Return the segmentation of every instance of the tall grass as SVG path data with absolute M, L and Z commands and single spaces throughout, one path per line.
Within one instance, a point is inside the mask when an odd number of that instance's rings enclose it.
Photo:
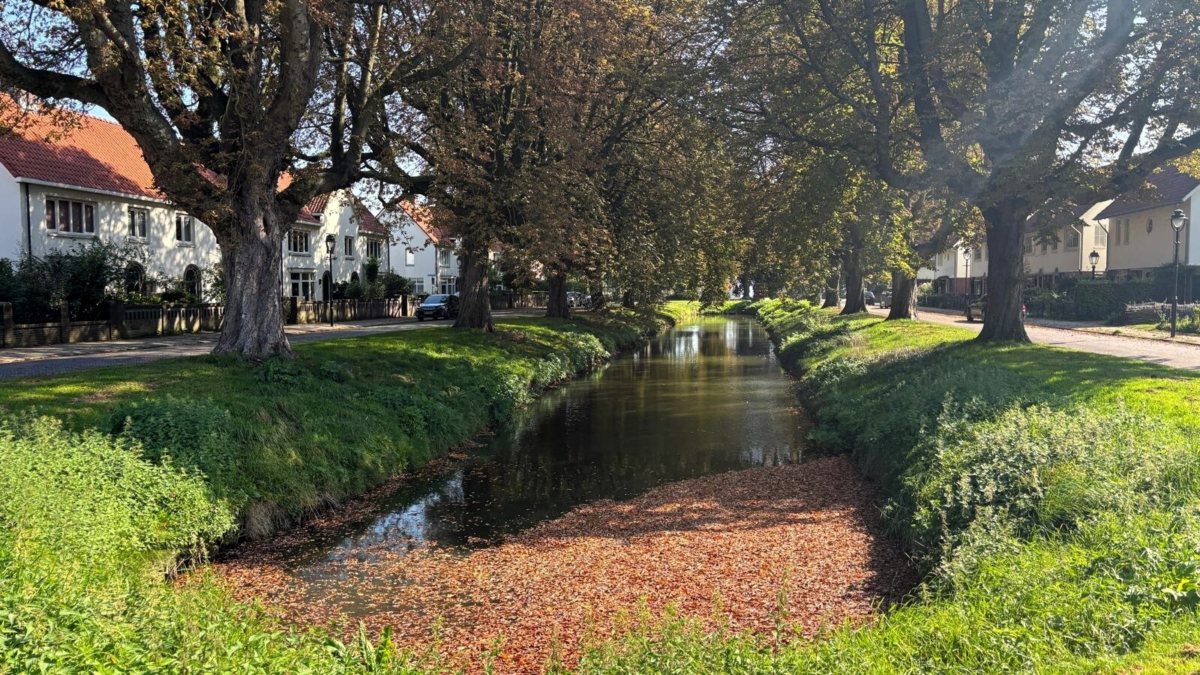
M 969 342 L 970 333 L 951 327 L 864 317 L 836 318 L 805 303 L 774 299 L 755 306 L 777 346 L 781 362 L 799 377 L 799 392 L 816 414 L 813 440 L 828 449 L 850 453 L 887 498 L 882 512 L 888 530 L 903 540 L 927 578 L 910 600 L 865 629 L 835 629 L 826 639 L 773 650 L 761 636 L 708 634 L 675 625 L 647 629 L 625 640 L 598 645 L 582 664 L 583 672 L 688 672 L 690 668 L 728 672 L 1092 672 L 1135 667 L 1147 672 L 1196 670 L 1200 651 L 1186 645 L 1196 638 L 1200 569 L 1200 417 L 1193 404 L 1200 392 L 1195 375 L 1139 362 L 1030 345 L 990 347 Z
M 164 580 L 183 554 L 200 561 L 209 545 L 241 535 L 263 535 L 314 508 L 357 493 L 465 439 L 485 425 L 501 421 L 544 388 L 587 369 L 659 328 L 652 318 L 619 313 L 577 321 L 518 320 L 501 324 L 496 334 L 431 329 L 299 346 L 296 360 L 253 365 L 222 358 L 178 359 L 135 368 L 106 369 L 6 384 L 0 398 L 0 673 L 82 672 L 207 673 L 401 673 L 437 669 L 436 659 L 397 651 L 386 639 L 341 641 L 321 631 L 292 631 L 259 608 L 234 602 L 217 579 L 202 569 L 177 583 Z

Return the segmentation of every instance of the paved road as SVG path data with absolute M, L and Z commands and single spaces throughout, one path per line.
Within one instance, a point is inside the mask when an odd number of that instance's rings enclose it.
M 1183 369 L 1200 370 L 1200 346 L 1094 333 L 1027 324 L 1026 329 L 1031 340 L 1036 343 L 1089 352 L 1139 360 Z M 918 317 L 922 320 L 937 323 L 948 324 L 979 332 L 983 326 L 978 323 L 967 323 L 961 314 L 946 314 L 921 310 Z M 886 315 L 887 311 L 871 308 L 872 313 Z
M 50 375 L 100 367 L 131 366 L 169 358 L 204 355 L 210 352 L 217 339 L 217 334 L 198 334 L 149 339 L 75 344 L 25 349 L 11 349 L 0 351 L 0 380 L 34 376 Z M 449 326 L 449 321 L 417 322 L 413 318 L 365 321 L 331 327 L 317 324 L 287 327 L 289 342 L 297 344 L 391 332 Z M 498 318 L 541 315 L 545 311 L 505 310 L 493 313 Z

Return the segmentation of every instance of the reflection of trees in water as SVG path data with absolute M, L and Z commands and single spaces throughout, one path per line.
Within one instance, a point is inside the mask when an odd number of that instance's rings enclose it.
M 397 509 L 342 541 L 332 555 L 350 556 L 370 547 L 404 547 L 430 540 L 445 546 L 478 545 L 560 515 L 578 505 L 603 498 L 630 498 L 660 484 L 730 470 L 798 461 L 803 438 L 789 385 L 768 356 L 767 341 L 752 321 L 715 319 L 669 332 L 638 355 L 613 361 L 604 371 L 550 393 L 517 415 L 463 468 L 440 483 L 397 501 Z

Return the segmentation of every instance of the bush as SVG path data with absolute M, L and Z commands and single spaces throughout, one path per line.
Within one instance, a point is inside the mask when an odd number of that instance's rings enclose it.
M 1076 307 L 1076 319 L 1081 320 L 1106 320 L 1115 313 L 1121 313 L 1127 304 L 1142 302 L 1153 299 L 1153 282 L 1148 280 L 1117 282 L 1101 280 L 1080 280 L 1072 291 L 1072 298 Z
M 395 298 L 412 295 L 412 282 L 408 279 L 390 270 L 383 273 L 380 278 L 380 282 L 383 288 L 384 297 L 391 298 Z
M 13 302 L 15 319 L 20 323 L 33 323 L 59 320 L 61 303 L 67 302 L 72 320 L 91 319 L 103 315 L 106 301 L 121 287 L 126 267 L 136 258 L 130 251 L 102 241 L 78 245 L 69 251 L 49 253 L 40 258 L 24 258 L 18 263 L 6 260 L 0 266 L 0 302 Z

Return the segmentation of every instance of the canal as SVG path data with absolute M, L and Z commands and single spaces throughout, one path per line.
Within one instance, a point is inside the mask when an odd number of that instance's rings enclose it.
M 629 499 L 659 485 L 738 469 L 799 463 L 807 430 L 789 381 L 778 366 L 767 336 L 757 323 L 746 317 L 709 317 L 687 322 L 659 336 L 637 353 L 623 355 L 596 372 L 548 393 L 489 438 L 484 438 L 447 472 L 407 485 L 393 493 L 365 520 L 352 519 L 291 552 L 281 569 L 308 602 L 328 605 L 330 613 L 343 613 L 351 619 L 398 609 L 387 602 L 400 579 L 376 571 L 417 549 L 436 549 L 450 555 L 466 555 L 592 501 Z

